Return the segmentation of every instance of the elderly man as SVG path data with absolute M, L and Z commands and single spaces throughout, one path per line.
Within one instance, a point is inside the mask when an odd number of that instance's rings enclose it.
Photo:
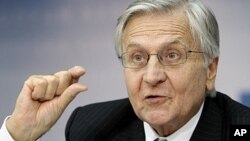
M 66 131 L 66 141 L 98 141 L 102 140 L 109 141 L 151 141 L 158 140 L 179 141 L 220 141 L 229 140 L 230 125 L 235 124 L 250 124 L 250 109 L 234 101 L 224 94 L 215 91 L 215 81 L 219 56 L 219 34 L 217 22 L 211 11 L 198 0 L 138 0 L 131 4 L 121 16 L 118 21 L 115 33 L 115 41 L 117 54 L 124 67 L 125 79 L 129 98 L 118 100 L 94 104 L 77 108 L 71 116 L 67 124 Z M 87 89 L 86 86 L 78 83 L 78 79 L 84 74 L 85 70 L 80 67 L 74 67 L 67 71 L 63 71 L 47 76 L 31 76 L 25 83 L 16 103 L 16 107 L 12 115 L 6 119 L 1 131 L 10 136 L 17 141 L 34 141 L 43 135 L 56 121 L 69 103 L 78 93 Z

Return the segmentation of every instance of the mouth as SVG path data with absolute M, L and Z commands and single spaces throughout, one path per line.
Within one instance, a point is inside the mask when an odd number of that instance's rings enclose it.
M 153 95 L 149 95 L 151 96 L 147 96 L 145 99 L 146 103 L 150 104 L 151 105 L 161 104 L 165 102 L 167 99 L 167 97 L 165 96 Z

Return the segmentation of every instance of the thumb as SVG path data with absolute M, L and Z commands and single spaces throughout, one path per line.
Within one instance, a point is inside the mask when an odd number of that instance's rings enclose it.
M 77 83 L 73 83 L 75 84 L 70 85 L 61 95 L 59 99 L 59 104 L 63 111 L 67 106 L 79 93 L 87 90 L 87 86 L 82 84 Z

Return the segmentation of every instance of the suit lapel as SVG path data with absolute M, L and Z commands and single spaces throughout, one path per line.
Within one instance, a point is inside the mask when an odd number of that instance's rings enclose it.
M 228 131 L 225 131 L 225 129 L 229 129 L 225 126 L 228 125 L 224 117 L 224 111 L 221 111 L 221 109 L 216 103 L 216 99 L 207 97 L 205 101 L 204 107 L 202 112 L 201 117 L 190 140 L 191 141 L 221 141 L 228 140 L 223 137 L 226 137 L 225 134 Z
M 134 122 L 127 126 L 127 128 L 124 128 L 122 132 L 120 132 L 120 134 L 113 139 L 111 140 L 114 141 L 145 141 L 145 135 L 143 126 L 143 122 L 140 120 L 138 119 L 134 121 Z

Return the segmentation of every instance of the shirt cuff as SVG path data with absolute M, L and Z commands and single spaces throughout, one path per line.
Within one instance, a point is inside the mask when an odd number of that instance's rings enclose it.
M 6 117 L 4 121 L 0 130 L 0 141 L 14 141 L 14 140 L 11 136 L 6 127 L 6 121 L 11 117 L 9 116 L 7 117 Z

